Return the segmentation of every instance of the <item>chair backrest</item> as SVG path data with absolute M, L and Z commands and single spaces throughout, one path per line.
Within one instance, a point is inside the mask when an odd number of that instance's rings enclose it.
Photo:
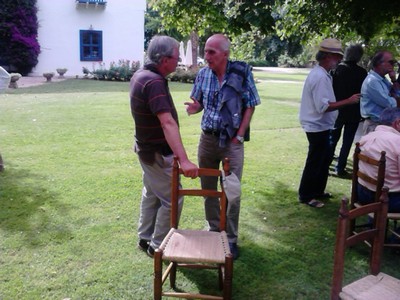
M 348 207 L 348 201 L 346 198 L 342 199 L 337 225 L 336 242 L 334 253 L 334 266 L 331 295 L 331 299 L 339 299 L 339 294 L 342 289 L 342 285 L 344 269 L 346 248 L 365 241 L 367 240 L 371 243 L 370 254 L 370 274 L 375 275 L 379 274 L 382 253 L 383 249 L 385 234 L 386 221 L 388 208 L 388 188 L 383 186 L 379 201 L 349 210 Z M 372 226 L 352 235 L 349 234 L 349 227 L 350 221 L 361 216 L 366 216 L 371 213 L 375 213 L 376 221 Z
M 358 202 L 357 184 L 359 178 L 375 186 L 375 202 L 379 201 L 380 196 L 384 182 L 385 178 L 386 160 L 386 152 L 382 150 L 379 160 L 377 160 L 366 155 L 361 151 L 360 145 L 357 141 L 353 157 L 353 168 L 352 183 L 351 204 L 351 208 L 354 208 L 354 203 Z M 374 167 L 377 169 L 376 177 L 372 177 L 364 172 L 360 171 L 359 166 L 359 161 L 361 161 Z
M 191 196 L 212 197 L 216 198 L 220 205 L 220 231 L 226 231 L 226 220 L 227 200 L 226 196 L 222 182 L 222 173 L 220 172 L 225 172 L 225 175 L 228 175 L 230 170 L 228 157 L 223 160 L 223 170 L 206 168 L 198 168 L 198 174 L 199 178 L 205 176 L 217 177 L 219 183 L 217 186 L 217 190 L 209 190 L 197 188 L 180 188 L 180 175 L 183 174 L 182 168 L 180 169 L 177 158 L 175 156 L 173 164 L 171 191 L 171 228 L 178 228 L 179 219 L 178 208 L 178 201 L 181 196 Z

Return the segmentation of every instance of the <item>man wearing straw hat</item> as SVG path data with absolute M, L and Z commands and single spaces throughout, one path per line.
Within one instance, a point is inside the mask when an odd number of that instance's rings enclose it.
M 330 132 L 333 128 L 338 114 L 337 110 L 341 107 L 358 103 L 360 98 L 360 94 L 355 94 L 348 98 L 337 102 L 335 96 L 332 84 L 332 78 L 328 72 L 336 67 L 341 60 L 343 56 L 342 46 L 339 40 L 333 38 L 329 38 L 322 41 L 316 55 L 316 59 L 318 63 L 310 72 L 306 80 L 303 89 L 299 117 L 301 125 L 306 134 L 309 144 L 307 157 L 301 179 L 299 190 L 299 201 L 312 207 L 321 208 L 325 204 L 319 200 L 333 197 L 330 193 L 325 192 L 328 177 L 331 158 L 330 142 L 329 140 Z

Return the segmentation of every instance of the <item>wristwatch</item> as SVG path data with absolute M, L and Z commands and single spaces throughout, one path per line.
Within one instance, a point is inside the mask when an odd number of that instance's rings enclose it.
M 236 138 L 240 143 L 244 143 L 244 137 L 242 136 L 237 135 Z

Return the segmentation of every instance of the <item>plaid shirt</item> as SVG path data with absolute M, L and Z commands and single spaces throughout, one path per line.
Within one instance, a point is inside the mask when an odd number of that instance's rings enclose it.
M 221 86 L 219 84 L 218 78 L 210 68 L 206 67 L 200 70 L 196 78 L 190 97 L 197 100 L 201 104 L 204 109 L 201 125 L 202 130 L 213 130 L 218 131 L 221 127 L 221 116 L 220 112 L 222 104 L 222 99 L 220 91 L 222 86 L 226 83 L 226 74 Z M 245 85 L 245 89 L 242 96 L 243 102 L 243 108 L 255 107 L 261 103 L 255 84 L 253 77 L 252 72 L 248 72 Z M 231 62 L 228 60 L 227 73 L 229 72 Z

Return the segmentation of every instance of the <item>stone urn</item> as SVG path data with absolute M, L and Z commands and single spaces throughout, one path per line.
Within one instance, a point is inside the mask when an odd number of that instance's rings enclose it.
M 53 78 L 54 74 L 53 72 L 49 72 L 47 73 L 43 73 L 44 78 L 45 77 L 47 82 L 51 82 L 52 76 Z
M 56 70 L 59 75 L 60 78 L 63 78 L 65 73 L 66 73 L 68 69 L 66 68 L 57 68 Z
M 14 89 L 18 88 L 18 86 L 17 82 L 22 76 L 21 74 L 17 73 L 11 73 L 10 75 L 10 79 L 9 88 L 14 88 Z

